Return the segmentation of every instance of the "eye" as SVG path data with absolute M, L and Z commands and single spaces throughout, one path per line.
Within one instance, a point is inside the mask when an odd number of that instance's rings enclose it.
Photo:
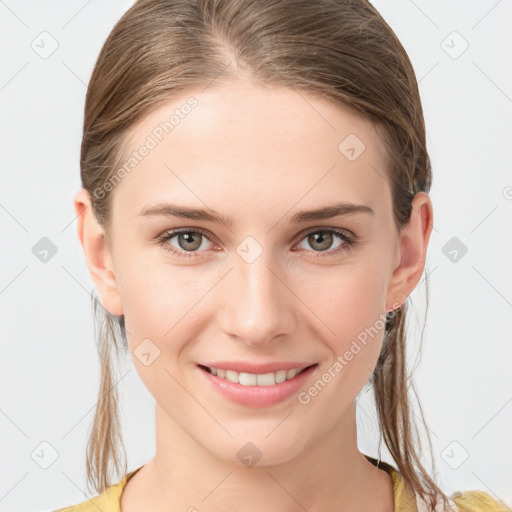
M 204 243 L 205 239 L 211 242 L 205 231 L 197 228 L 193 229 L 185 229 L 166 232 L 157 238 L 157 244 L 179 257 L 195 257 L 195 252 L 204 252 L 198 250 L 202 248 L 205 249 Z M 355 243 L 355 237 L 343 231 L 331 228 L 317 228 L 306 233 L 301 240 L 307 242 L 310 246 L 317 249 L 311 252 L 320 253 L 326 252 L 326 254 L 319 254 L 314 257 L 333 256 L 351 248 Z M 328 251 L 336 237 L 342 242 L 335 249 Z M 175 237 L 178 247 L 169 243 Z
M 165 233 L 161 236 L 157 238 L 157 243 L 162 246 L 167 250 L 179 257 L 193 257 L 195 252 L 202 247 L 204 250 L 204 240 L 210 240 L 204 231 L 197 228 L 193 230 L 189 229 L 177 230 Z M 175 238 L 178 245 L 178 247 L 174 246 L 168 242 Z
M 325 252 L 327 254 L 317 254 L 313 257 L 324 257 L 336 255 L 353 247 L 356 238 L 343 231 L 331 228 L 315 229 L 317 230 L 309 231 L 303 239 L 309 246 L 314 248 L 314 253 L 321 253 Z M 331 247 L 336 236 L 342 242 L 332 250 L 328 251 Z

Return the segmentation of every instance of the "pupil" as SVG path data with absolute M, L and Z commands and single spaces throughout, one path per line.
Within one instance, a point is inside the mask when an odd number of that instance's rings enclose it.
M 181 245 L 183 249 L 196 249 L 200 247 L 200 241 L 198 244 L 199 236 L 195 236 L 195 235 L 196 234 L 188 232 L 190 233 L 183 233 L 179 234 L 185 239 L 185 243 L 186 247 L 183 247 L 181 243 L 180 242 L 180 247 Z M 190 247 L 190 244 L 192 244 L 192 247 Z M 195 242 L 194 238 L 196 238 Z M 189 244 L 188 246 L 186 245 Z
M 327 250 L 329 247 L 332 241 L 332 234 L 328 233 L 326 233 L 320 232 L 322 233 L 317 233 L 313 235 L 313 242 L 316 243 L 320 243 L 321 246 L 323 241 L 323 247 L 319 248 L 320 251 Z M 326 241 L 327 243 L 324 242 Z

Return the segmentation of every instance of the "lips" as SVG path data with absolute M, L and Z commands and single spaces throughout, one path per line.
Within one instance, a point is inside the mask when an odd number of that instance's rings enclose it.
M 197 365 L 199 373 L 212 389 L 231 401 L 247 407 L 255 408 L 272 406 L 284 401 L 297 394 L 304 385 L 317 373 L 318 363 L 310 364 L 298 362 L 275 363 L 264 365 L 246 364 L 231 362 L 217 362 L 210 365 Z M 231 371 L 239 380 L 241 374 L 243 379 L 251 379 L 251 374 L 259 379 L 262 375 L 262 384 L 254 384 L 250 380 L 243 383 L 232 381 L 224 377 L 218 376 L 211 372 L 211 368 L 215 368 L 214 364 L 220 365 L 216 372 L 225 372 L 227 377 Z M 281 382 L 272 382 L 272 378 L 268 374 L 277 374 L 285 371 L 284 365 L 293 367 L 285 370 L 296 374 L 292 377 Z M 248 372 L 238 372 L 234 370 L 222 368 L 221 366 L 235 368 L 252 369 L 256 368 L 266 373 L 247 374 Z M 273 372 L 267 372 L 269 368 L 278 370 Z M 300 372 L 296 373 L 296 368 L 300 368 Z

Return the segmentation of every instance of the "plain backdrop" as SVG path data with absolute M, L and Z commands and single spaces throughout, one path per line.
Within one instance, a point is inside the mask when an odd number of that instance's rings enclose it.
M 101 46 L 117 20 L 132 5 L 131 1 L 66 0 L 14 2 L 0 1 L 0 37 L 2 61 L 0 66 L 1 152 L 0 216 L 3 246 L 0 282 L 1 333 L 0 472 L 0 511 L 45 511 L 81 502 L 92 496 L 85 493 L 85 446 L 97 399 L 99 367 L 94 338 L 90 294 L 93 286 L 76 233 L 72 196 L 79 187 L 79 153 L 86 87 Z M 425 270 L 430 280 L 430 299 L 421 358 L 414 372 L 416 386 L 430 430 L 438 479 L 445 491 L 480 489 L 512 506 L 512 285 L 512 171 L 512 73 L 511 0 L 440 1 L 378 0 L 372 2 L 397 34 L 413 62 L 422 97 L 434 177 L 431 195 L 434 206 L 434 223 Z M 154 404 L 127 354 L 118 371 L 124 437 L 130 471 L 150 459 L 154 452 Z M 360 450 L 374 456 L 378 453 L 376 424 L 369 393 L 361 395 L 358 415 Z M 420 341 L 426 288 L 423 279 L 409 298 L 414 320 L 410 325 L 411 364 Z M 46 251 L 46 262 L 41 259 L 42 246 Z M 382 459 L 393 463 L 383 450 Z

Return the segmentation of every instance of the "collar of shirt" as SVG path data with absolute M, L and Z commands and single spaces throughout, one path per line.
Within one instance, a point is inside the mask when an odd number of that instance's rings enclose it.
M 110 512 L 121 512 L 120 502 L 122 493 L 128 481 L 139 470 L 144 466 L 142 466 L 128 473 L 117 483 L 110 486 L 99 495 L 84 502 L 74 506 L 57 510 L 53 512 L 96 512 L 99 510 L 107 510 Z M 419 496 L 415 494 L 399 472 L 391 465 L 382 461 L 378 461 L 378 467 L 388 473 L 391 477 L 393 483 L 394 493 L 394 510 L 397 512 L 426 512 L 430 510 L 427 505 Z M 444 508 L 441 503 L 436 507 L 435 512 L 457 512 L 454 502 L 450 499 L 450 508 Z M 377 459 L 364 455 L 373 464 L 377 467 Z

